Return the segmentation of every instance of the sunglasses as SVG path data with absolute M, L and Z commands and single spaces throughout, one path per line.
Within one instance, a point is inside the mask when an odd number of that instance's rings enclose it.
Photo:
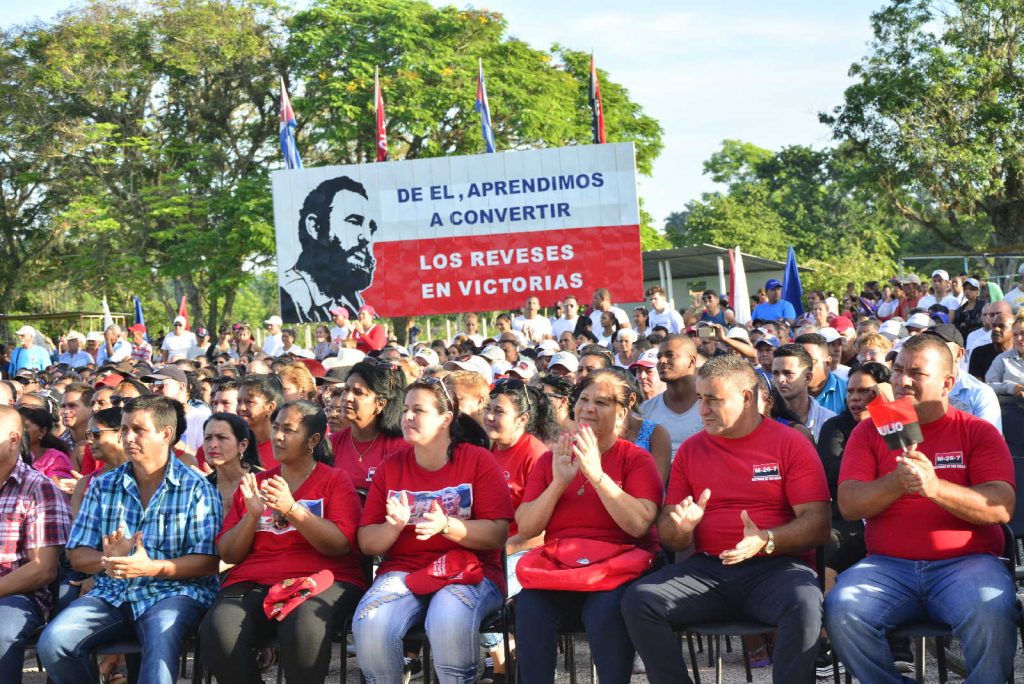
M 454 406 L 455 404 L 451 394 L 442 379 L 435 377 L 428 377 L 430 378 L 425 378 L 419 381 L 419 383 L 428 387 L 432 387 L 436 385 L 440 386 L 442 391 L 450 406 Z
M 86 432 L 87 436 L 93 439 L 97 439 L 102 432 L 113 431 L 117 432 L 120 431 L 120 428 L 103 428 L 93 427 L 87 429 Z
M 120 407 L 125 400 L 125 399 L 122 395 L 112 395 L 110 398 L 111 405 L 114 407 Z
M 532 413 L 532 404 L 527 386 L 520 378 L 502 378 L 495 382 L 495 391 L 500 394 L 514 392 L 520 392 L 524 395 L 527 408 L 526 413 Z

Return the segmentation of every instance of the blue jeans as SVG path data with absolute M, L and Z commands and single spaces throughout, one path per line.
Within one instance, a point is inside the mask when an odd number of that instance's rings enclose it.
M 85 596 L 75 601 L 55 618 L 44 630 L 38 646 L 38 654 L 53 684 L 76 684 L 99 679 L 90 655 L 92 650 L 109 643 L 137 639 L 142 647 L 141 665 L 138 681 L 148 684 L 174 684 L 177 680 L 180 657 L 184 638 L 195 630 L 206 609 L 201 603 L 187 596 L 171 596 L 156 603 L 135 620 L 127 604 L 117 607 L 94 596 Z
M 500 608 L 502 597 L 496 586 L 487 578 L 477 585 L 449 585 L 432 595 L 418 596 L 409 591 L 405 583 L 407 573 L 395 571 L 378 576 L 357 607 L 353 622 L 353 628 L 358 664 L 368 684 L 392 684 L 402 681 L 404 658 L 402 639 L 410 628 L 423 623 L 432 650 L 435 670 L 440 684 L 472 684 L 476 681 L 479 658 L 479 628 L 483 618 Z
M 877 555 L 869 556 L 838 576 L 837 584 L 825 599 L 825 623 L 833 646 L 843 663 L 862 681 L 877 683 L 905 681 L 895 668 L 886 633 L 900 625 L 914 622 L 929 621 L 948 625 L 960 641 L 969 674 L 965 682 L 983 684 L 1007 681 L 1012 668 L 1016 644 L 1015 620 L 1016 592 L 1006 567 L 999 558 L 984 554 L 939 561 L 915 561 Z
M 44 623 L 39 607 L 33 599 L 23 594 L 0 597 L 0 682 L 18 684 L 22 681 L 25 646 L 25 639 L 36 629 Z
M 622 616 L 620 604 L 623 595 L 631 584 L 627 583 L 615 589 L 595 592 L 555 591 L 524 589 L 516 599 L 516 617 L 517 667 L 522 684 L 554 683 L 557 653 L 556 649 L 559 630 L 577 629 L 582 622 L 601 684 L 626 684 L 630 680 L 635 651 Z

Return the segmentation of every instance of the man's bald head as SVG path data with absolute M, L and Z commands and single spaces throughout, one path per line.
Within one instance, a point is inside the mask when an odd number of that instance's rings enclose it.
M 0 381 L 0 406 L 6 407 L 13 406 L 15 402 L 14 389 L 5 381 Z
M 1001 299 L 1000 301 L 994 302 L 989 305 L 990 309 L 989 313 L 993 316 L 1004 313 L 1012 317 L 1013 315 L 1013 311 L 1011 305 L 1007 302 Z
M 7 474 L 10 468 L 13 468 L 21 453 L 23 426 L 21 414 L 14 408 L 7 406 L 0 406 L 0 470 Z

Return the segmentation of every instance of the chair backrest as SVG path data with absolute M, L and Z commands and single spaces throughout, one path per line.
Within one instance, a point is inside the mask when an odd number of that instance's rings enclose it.
M 1015 399 L 1002 401 L 1000 405 L 1003 429 L 1003 435 L 1011 454 L 1015 458 L 1024 458 L 1024 406 Z
M 1014 536 L 1018 538 L 1024 538 L 1024 458 L 1013 458 L 1015 474 L 1015 481 L 1017 493 L 1015 509 L 1009 525 Z

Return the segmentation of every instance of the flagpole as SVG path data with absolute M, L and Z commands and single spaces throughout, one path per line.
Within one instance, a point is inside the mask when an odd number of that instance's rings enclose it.
M 376 130 L 376 162 L 387 161 L 388 153 L 387 145 L 386 122 L 382 93 L 379 78 L 379 66 L 375 67 L 374 86 L 374 106 Z

